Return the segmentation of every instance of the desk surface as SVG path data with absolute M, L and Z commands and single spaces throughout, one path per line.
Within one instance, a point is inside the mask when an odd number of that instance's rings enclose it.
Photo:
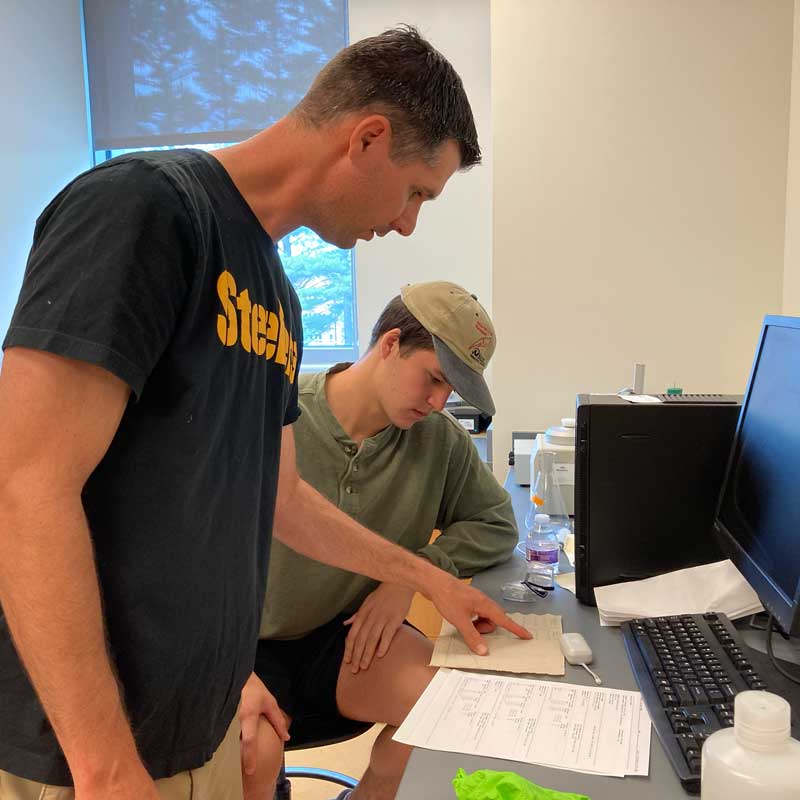
M 687 798 L 663 751 L 653 729 L 650 753 L 650 773 L 648 778 L 632 777 L 624 778 L 602 777 L 510 761 L 414 748 L 397 795 L 397 800 L 455 800 L 451 781 L 460 766 L 469 772 L 480 769 L 511 770 L 540 785 L 560 790 L 586 794 L 593 800 L 640 800 L 644 796 L 666 800 Z M 530 607 L 534 613 L 557 613 L 561 615 L 564 632 L 577 631 L 584 635 L 594 654 L 593 667 L 603 679 L 603 685 L 611 688 L 638 690 L 625 653 L 620 629 L 600 627 L 596 609 L 581 605 L 571 593 L 558 587 L 550 596 Z M 472 583 L 510 611 L 519 609 L 501 599 L 501 585 L 507 581 L 518 580 L 524 570 L 524 558 L 516 552 L 510 561 L 475 576 Z M 512 497 L 515 513 L 520 530 L 524 532 L 524 520 L 527 509 L 528 491 L 514 483 L 514 470 L 510 470 L 505 484 Z M 546 678 L 577 684 L 594 685 L 586 670 L 567 664 L 564 678 Z

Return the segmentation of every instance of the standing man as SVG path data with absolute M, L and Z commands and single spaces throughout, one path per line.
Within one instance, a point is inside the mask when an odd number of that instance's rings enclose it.
M 159 797 L 225 800 L 241 797 L 237 704 L 253 665 L 273 520 L 282 540 L 305 555 L 426 593 L 476 650 L 485 651 L 472 619 L 484 616 L 525 636 L 488 598 L 425 561 L 369 532 L 327 502 L 296 475 L 292 424 L 297 418 L 297 371 L 302 352 L 301 310 L 276 254 L 275 241 L 303 224 L 341 247 L 393 231 L 410 236 L 422 202 L 439 194 L 452 174 L 480 161 L 474 125 L 462 83 L 449 63 L 413 29 L 401 28 L 347 47 L 324 68 L 306 96 L 289 115 L 253 138 L 212 155 L 188 150 L 124 156 L 80 175 L 55 198 L 38 219 L 21 294 L 6 338 L 0 389 L 0 795 L 4 800 L 154 800 Z M 262 711 L 280 730 L 282 719 L 270 696 L 263 694 Z
M 493 322 L 476 298 L 456 284 L 439 281 L 409 285 L 385 307 L 374 327 L 368 351 L 354 364 L 339 364 L 327 372 L 301 376 L 299 398 L 302 414 L 295 426 L 299 471 L 303 478 L 360 523 L 458 577 L 466 577 L 509 558 L 519 538 L 510 498 L 481 460 L 469 435 L 443 408 L 452 389 L 490 416 L 495 408 L 482 374 L 496 347 Z M 255 670 L 289 719 L 319 715 L 368 722 L 387 723 L 374 744 L 367 769 L 351 800 L 391 800 L 397 791 L 411 748 L 391 738 L 437 670 L 429 666 L 433 643 L 404 623 L 414 593 L 408 587 L 373 580 L 302 557 L 278 542 L 273 546 Z M 246 800 L 272 799 L 283 753 L 283 741 L 266 719 L 260 719 L 258 743 L 250 739 L 248 688 L 241 709 Z M 434 528 L 442 534 L 430 543 Z

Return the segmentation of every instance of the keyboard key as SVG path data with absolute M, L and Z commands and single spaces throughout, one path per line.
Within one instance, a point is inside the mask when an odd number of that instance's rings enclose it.
M 681 706 L 694 705 L 694 698 L 687 685 L 683 683 L 674 683 L 673 690 L 677 697 Z
M 737 693 L 735 688 L 729 683 L 725 683 L 720 685 L 720 689 L 725 699 L 733 699 Z
M 708 703 L 708 699 L 706 694 L 702 686 L 690 686 L 689 688 L 695 700 L 695 704 L 704 704 Z

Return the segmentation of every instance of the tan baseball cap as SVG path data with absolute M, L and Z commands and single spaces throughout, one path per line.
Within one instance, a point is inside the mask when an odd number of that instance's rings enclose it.
M 408 310 L 432 336 L 436 353 L 447 381 L 464 400 L 491 417 L 495 414 L 495 406 L 484 378 L 483 373 L 495 350 L 496 340 L 494 326 L 486 311 L 474 295 L 455 283 L 444 281 L 433 281 L 406 285 L 401 290 L 401 299 Z

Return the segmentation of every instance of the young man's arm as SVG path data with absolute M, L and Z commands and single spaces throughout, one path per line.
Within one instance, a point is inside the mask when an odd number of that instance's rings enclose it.
M 530 634 L 511 620 L 497 603 L 421 558 L 369 531 L 337 508 L 298 476 L 295 460 L 294 434 L 290 425 L 283 428 L 279 485 L 275 519 L 275 536 L 301 554 L 334 566 L 369 576 L 380 581 L 407 586 L 430 598 L 444 618 L 449 620 L 460 632 L 471 649 L 478 654 L 485 654 L 487 650 L 474 623 L 474 618 L 487 619 L 523 638 L 530 638 Z
M 128 385 L 100 367 L 25 348 L 7 349 L 0 377 L 0 601 L 16 647 L 55 732 L 73 776 L 77 800 L 157 800 L 158 794 L 138 755 L 107 650 L 92 543 L 81 501 L 82 487 L 110 445 L 128 400 Z
M 442 463 L 442 469 L 446 475 L 437 525 L 442 534 L 417 552 L 442 569 L 463 578 L 505 561 L 511 556 L 519 539 L 519 534 L 510 497 L 481 459 L 476 448 L 466 432 L 453 420 L 447 420 L 450 424 L 450 435 L 456 438 L 448 452 L 448 463 Z
M 457 422 L 451 421 L 450 433 L 455 439 L 453 449 L 446 448 L 443 455 L 429 449 L 426 455 L 432 460 L 441 461 L 440 468 L 447 478 L 441 499 L 443 514 L 441 535 L 416 552 L 440 568 L 459 577 L 467 577 L 510 558 L 519 538 L 510 497 L 481 460 L 473 443 Z M 343 661 L 348 664 L 353 673 L 368 669 L 374 657 L 385 655 L 397 630 L 407 616 L 413 597 L 413 592 L 397 585 L 382 583 L 364 601 L 359 609 L 347 622 L 351 626 L 347 636 Z M 484 622 L 480 632 L 490 632 L 494 626 Z

